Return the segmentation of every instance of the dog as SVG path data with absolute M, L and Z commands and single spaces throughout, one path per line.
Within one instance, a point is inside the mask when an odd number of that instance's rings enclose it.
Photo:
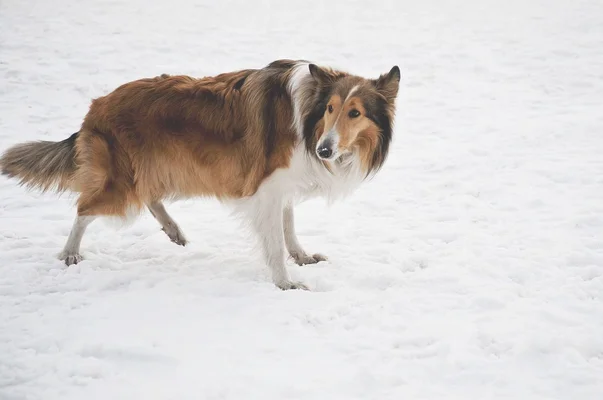
M 195 197 L 213 196 L 243 216 L 258 237 L 274 283 L 280 289 L 308 289 L 303 283 L 292 281 L 286 268 L 286 250 L 299 266 L 326 260 L 325 256 L 305 252 L 296 236 L 294 224 L 294 205 L 311 197 L 322 196 L 330 202 L 348 195 L 363 182 L 380 170 L 387 158 L 392 137 L 400 75 L 398 66 L 372 80 L 303 60 L 276 60 L 263 68 L 238 70 L 200 79 L 182 75 L 163 75 L 125 83 L 107 95 L 93 100 L 78 132 L 59 142 L 40 141 L 18 144 L 5 151 L 0 160 L 1 174 L 20 179 L 18 184 L 44 191 L 79 193 L 76 218 L 60 257 L 68 266 L 81 261 L 80 244 L 87 226 L 98 216 L 124 217 L 133 210 L 139 213 L 147 207 L 173 243 L 184 246 L 188 242 L 178 225 L 167 212 L 161 201 Z

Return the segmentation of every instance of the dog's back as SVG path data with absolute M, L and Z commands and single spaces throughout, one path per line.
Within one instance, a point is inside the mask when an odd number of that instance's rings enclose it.
M 70 143 L 74 150 L 67 157 L 75 167 L 65 172 L 61 188 L 79 192 L 78 215 L 110 215 L 123 216 L 132 207 L 140 209 L 150 202 L 172 197 L 213 196 L 220 198 L 237 198 L 252 195 L 266 176 L 274 169 L 286 165 L 295 140 L 292 124 L 291 100 L 286 90 L 286 68 L 273 66 L 260 70 L 243 70 L 200 79 L 184 76 L 166 76 L 138 80 L 122 85 L 109 94 L 94 100 L 78 134 L 73 137 Z M 55 176 L 47 176 L 46 180 L 52 180 Z

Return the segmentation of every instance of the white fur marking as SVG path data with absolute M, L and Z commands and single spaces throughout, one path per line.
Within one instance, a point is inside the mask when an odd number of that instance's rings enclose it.
M 351 89 L 343 103 L 345 104 L 353 94 L 359 87 L 359 85 L 356 85 Z
M 82 259 L 79 254 L 81 242 L 87 227 L 90 223 L 96 219 L 96 216 L 77 216 L 74 221 L 73 225 L 63 250 L 59 255 L 59 259 L 64 260 L 70 257 L 72 263 L 76 263 Z
M 299 91 L 305 78 L 310 77 L 309 67 L 309 63 L 305 62 L 300 62 L 294 67 L 294 71 L 291 75 L 288 85 L 289 91 L 292 99 L 294 115 L 293 126 L 300 137 L 303 137 L 303 124 L 301 112 L 301 100 Z

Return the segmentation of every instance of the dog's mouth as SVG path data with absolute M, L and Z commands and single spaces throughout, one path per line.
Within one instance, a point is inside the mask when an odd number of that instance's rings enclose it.
M 330 162 L 340 166 L 350 164 L 353 160 L 354 153 L 350 150 L 346 150 L 337 154 L 337 156 L 330 160 L 327 161 L 331 161 Z
M 343 164 L 351 162 L 353 158 L 354 154 L 351 150 L 346 150 L 339 155 L 336 161 L 339 163 Z
M 336 165 L 347 164 L 351 161 L 351 156 L 353 155 L 353 151 L 350 149 L 340 149 L 337 144 L 333 140 L 327 139 L 317 145 L 315 150 L 315 154 L 321 161 Z
M 318 158 L 322 161 L 327 161 L 332 162 L 336 160 L 340 155 L 341 154 L 332 154 L 326 155 L 324 152 L 320 154 L 317 153 Z

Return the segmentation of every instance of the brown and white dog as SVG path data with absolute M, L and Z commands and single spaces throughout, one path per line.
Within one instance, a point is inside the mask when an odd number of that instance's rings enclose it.
M 185 246 L 186 239 L 176 223 L 165 210 L 162 200 L 206 196 L 214 196 L 246 217 L 261 243 L 265 260 L 271 270 L 273 282 L 281 289 L 306 288 L 304 284 L 291 281 L 285 265 L 285 248 L 299 265 L 326 260 L 321 254 L 310 255 L 302 249 L 295 235 L 293 205 L 312 196 L 323 196 L 331 200 L 347 195 L 363 181 L 380 169 L 386 159 L 391 139 L 400 72 L 397 65 L 377 79 L 367 79 L 302 61 L 278 60 L 261 69 L 248 69 L 197 79 L 191 77 L 163 75 L 124 84 L 108 95 L 93 100 L 79 132 L 60 142 L 37 141 L 20 144 L 8 149 L 0 159 L 2 174 L 17 178 L 28 187 L 61 192 L 69 190 L 79 193 L 76 219 L 60 258 L 70 265 L 81 261 L 80 244 L 87 226 L 98 216 L 125 216 L 133 210 L 139 212 L 147 207 L 173 242 Z

